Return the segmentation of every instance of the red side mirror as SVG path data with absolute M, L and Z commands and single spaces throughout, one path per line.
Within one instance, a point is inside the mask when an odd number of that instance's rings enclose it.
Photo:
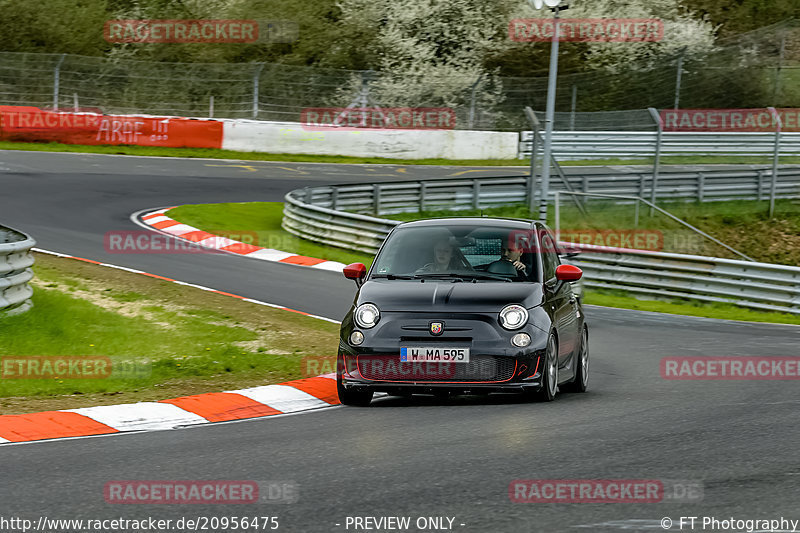
M 360 263 L 352 263 L 343 268 L 343 272 L 344 276 L 348 279 L 359 281 L 365 277 L 366 273 L 366 268 L 364 264 Z
M 581 278 L 583 273 L 581 269 L 573 265 L 564 264 L 557 267 L 555 274 L 557 280 L 562 281 L 576 281 Z

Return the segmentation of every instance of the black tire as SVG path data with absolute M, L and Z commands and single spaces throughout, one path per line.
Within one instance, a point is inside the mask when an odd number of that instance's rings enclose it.
M 558 391 L 558 347 L 556 338 L 554 333 L 551 333 L 549 337 L 542 370 L 542 386 L 540 390 L 535 393 L 533 397 L 536 401 L 545 402 L 549 402 L 554 400 Z
M 574 364 L 576 369 L 574 380 L 564 386 L 564 391 L 582 393 L 587 390 L 589 374 L 589 358 L 588 335 L 588 329 L 584 324 L 580 347 L 574 356 L 575 359 Z
M 342 368 L 343 362 L 340 357 L 338 363 L 336 383 L 337 381 L 337 391 L 339 400 L 342 405 L 360 407 L 367 407 L 371 403 L 373 396 L 373 391 L 360 389 L 345 389 L 342 383 Z

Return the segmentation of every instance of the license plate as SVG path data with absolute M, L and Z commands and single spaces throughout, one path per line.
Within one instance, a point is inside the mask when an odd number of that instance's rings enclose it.
M 469 348 L 421 347 L 402 347 L 400 357 L 401 362 L 442 362 L 465 363 L 469 363 Z

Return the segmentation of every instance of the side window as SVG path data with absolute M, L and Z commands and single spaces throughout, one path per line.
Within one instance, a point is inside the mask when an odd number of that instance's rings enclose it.
M 542 260 L 544 271 L 543 280 L 547 281 L 555 277 L 555 271 L 560 262 L 556 250 L 555 242 L 554 241 L 549 233 L 542 233 L 541 244 Z

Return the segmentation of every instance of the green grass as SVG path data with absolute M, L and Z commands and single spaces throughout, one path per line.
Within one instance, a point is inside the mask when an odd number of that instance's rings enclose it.
M 0 412 L 9 412 L 2 398 L 57 398 L 56 408 L 64 408 L 64 397 L 115 395 L 126 392 L 126 399 L 163 398 L 279 382 L 304 377 L 302 362 L 304 356 L 335 355 L 338 335 L 338 325 L 143 276 L 71 260 L 36 254 L 33 309 L 23 314 L 0 317 L 0 358 L 13 362 L 27 356 L 66 356 L 111 358 L 112 369 L 135 366 L 137 372 L 117 374 L 101 379 L 61 379 L 52 375 L 44 379 L 10 379 L 7 371 L 0 380 Z
M 793 315 L 752 310 L 729 304 L 709 304 L 675 300 L 669 301 L 641 300 L 619 291 L 586 290 L 586 303 L 604 306 L 704 317 L 759 322 L 768 322 L 800 324 L 800 318 Z M 268 231 L 279 231 L 282 209 L 282 203 L 255 203 L 188 205 L 171 210 L 169 215 L 177 220 L 208 231 L 218 228 L 226 229 L 234 232 L 252 228 L 264 228 Z M 729 226 L 736 228 L 756 223 L 765 224 L 764 205 L 753 202 L 726 202 L 706 204 L 675 204 L 668 207 L 680 215 L 692 218 L 698 221 L 709 220 L 719 227 Z M 276 248 L 289 252 L 296 252 L 325 259 L 371 264 L 372 256 L 347 252 L 347 257 L 342 257 L 343 250 L 315 244 L 287 234 L 289 238 Z M 612 227 L 629 227 L 624 217 L 631 217 L 628 211 L 612 207 L 599 212 L 587 227 L 600 223 Z M 387 217 L 404 221 L 430 217 L 479 215 L 482 211 L 463 211 L 455 212 L 446 210 L 392 215 Z M 792 203 L 782 201 L 777 204 L 777 213 L 786 224 L 795 224 L 797 236 L 800 240 L 800 211 Z M 531 219 L 531 214 L 524 205 L 483 210 L 484 215 Z M 664 222 L 642 216 L 642 228 Z M 564 208 L 567 214 L 573 208 Z
M 800 316 L 790 314 L 753 310 L 729 304 L 717 303 L 703 303 L 677 300 L 641 300 L 627 295 L 624 291 L 587 289 L 584 294 L 584 303 L 599 306 L 693 316 L 721 319 L 754 322 L 793 324 L 800 325 Z
M 175 148 L 122 145 L 77 145 L 54 143 L 33 143 L 1 141 L 0 150 L 10 150 L 84 153 L 193 158 L 245 160 L 250 161 L 301 162 L 357 164 L 428 165 L 453 166 L 504 166 L 529 167 L 529 161 L 518 159 L 480 159 L 460 160 L 438 159 L 397 159 L 389 158 L 267 153 L 198 148 Z M 771 159 L 763 156 L 664 156 L 660 162 L 664 165 L 717 164 L 771 164 Z M 562 166 L 612 165 L 653 165 L 652 157 L 640 159 L 596 159 L 561 162 Z M 781 164 L 800 164 L 800 156 L 786 156 L 781 158 Z
M 171 218 L 214 234 L 222 234 L 234 239 L 255 245 L 348 264 L 355 262 L 371 264 L 372 256 L 368 254 L 349 251 L 344 249 L 315 243 L 295 236 L 280 227 L 283 214 L 283 202 L 253 202 L 251 203 L 235 203 L 187 205 L 170 210 L 168 214 Z

